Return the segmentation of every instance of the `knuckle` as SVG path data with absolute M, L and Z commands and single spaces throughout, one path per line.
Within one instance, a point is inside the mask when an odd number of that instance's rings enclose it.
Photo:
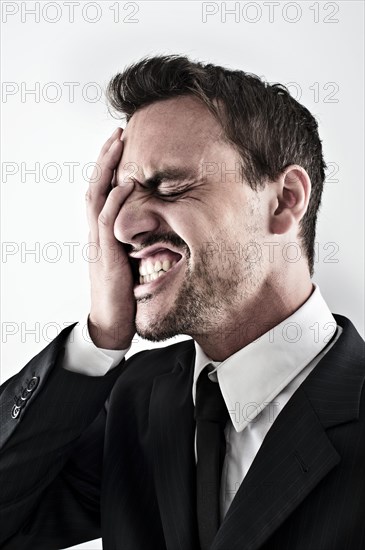
M 107 227 L 109 225 L 109 221 L 107 215 L 106 217 L 105 213 L 101 212 L 98 216 L 98 224 L 103 227 Z
M 85 196 L 85 198 L 86 202 L 91 202 L 92 200 L 92 192 L 90 188 L 86 191 Z

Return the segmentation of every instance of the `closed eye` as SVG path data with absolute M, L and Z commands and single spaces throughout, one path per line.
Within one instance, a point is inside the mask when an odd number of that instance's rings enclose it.
M 170 167 L 165 169 L 156 171 L 142 183 L 136 180 L 134 181 L 143 189 L 151 192 L 156 196 L 162 199 L 173 199 L 183 194 L 190 185 L 186 183 L 193 181 L 195 176 L 187 169 L 179 167 Z
M 177 190 L 169 192 L 162 189 L 158 189 L 158 185 L 155 189 L 151 189 L 141 184 L 139 185 L 144 189 L 149 191 L 160 198 L 172 198 L 177 197 L 183 194 L 185 190 Z
M 166 192 L 157 191 L 156 194 L 157 194 L 161 197 L 166 198 L 172 198 L 180 195 L 184 192 L 182 191 L 178 191 L 166 193 Z

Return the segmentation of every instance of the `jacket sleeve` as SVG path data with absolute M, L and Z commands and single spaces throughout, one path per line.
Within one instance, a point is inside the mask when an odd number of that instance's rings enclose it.
M 5 550 L 56 549 L 68 547 L 84 541 L 100 537 L 100 485 L 106 412 L 104 405 L 115 382 L 125 366 L 125 359 L 116 367 L 103 376 L 93 377 L 62 369 L 65 342 L 74 325 L 65 329 L 18 373 L 1 386 L 0 405 L 1 435 L 0 441 L 0 548 Z

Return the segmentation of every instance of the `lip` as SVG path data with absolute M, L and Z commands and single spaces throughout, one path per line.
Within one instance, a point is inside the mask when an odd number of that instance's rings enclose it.
M 181 259 L 163 275 L 152 281 L 143 284 L 135 283 L 134 290 L 134 294 L 136 299 L 143 297 L 147 293 L 149 293 L 153 291 L 175 273 L 181 267 L 182 261 L 182 256 Z
M 160 251 L 167 250 L 169 250 L 180 255 L 182 258 L 182 255 L 180 251 L 171 247 L 172 246 L 164 246 L 158 243 L 156 243 L 156 244 L 146 248 L 136 253 L 129 253 L 129 256 L 134 259 L 143 259 L 147 258 L 156 253 Z

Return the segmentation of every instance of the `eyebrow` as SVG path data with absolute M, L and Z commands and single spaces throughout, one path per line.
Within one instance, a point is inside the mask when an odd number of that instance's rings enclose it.
M 191 170 L 183 168 L 171 167 L 161 170 L 155 171 L 152 175 L 141 182 L 135 178 L 132 178 L 143 186 L 147 187 L 149 189 L 153 189 L 157 188 L 160 184 L 166 181 L 177 182 L 181 182 L 194 177 L 194 173 Z

